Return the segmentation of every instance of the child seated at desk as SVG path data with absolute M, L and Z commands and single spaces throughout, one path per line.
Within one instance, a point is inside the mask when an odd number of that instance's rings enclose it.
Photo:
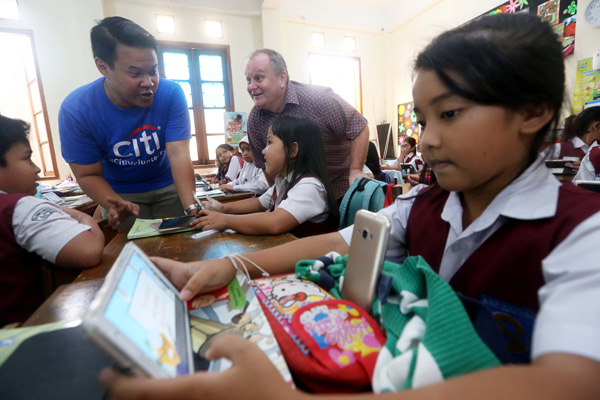
M 268 183 L 262 170 L 256 167 L 254 163 L 250 145 L 248 138 L 245 136 L 239 141 L 239 147 L 242 152 L 242 156 L 244 163 L 238 178 L 226 184 L 222 185 L 218 188 L 224 192 L 230 192 L 234 191 L 243 192 L 251 192 L 257 195 L 262 195 L 269 187 Z
M 417 143 L 415 139 L 411 137 L 405 137 L 401 145 L 401 152 L 398 158 L 390 163 L 382 165 L 382 169 L 386 170 L 393 169 L 402 170 L 402 164 L 411 164 L 415 171 L 420 171 L 423 167 L 424 163 L 421 157 L 417 155 Z
M 104 244 L 104 235 L 91 216 L 65 207 L 60 207 L 49 201 L 34 197 L 40 170 L 31 159 L 32 152 L 28 139 L 29 125 L 23 121 L 0 116 L 0 294 L 0 327 L 9 323 L 25 321 L 43 302 L 44 298 L 40 266 L 41 258 L 62 267 L 73 268 L 85 268 L 97 265 L 101 260 Z
M 600 180 L 600 148 L 599 144 L 600 140 L 600 107 L 592 107 L 582 111 L 576 118 L 573 123 L 573 129 L 576 135 L 586 135 L 592 143 L 587 153 L 582 160 L 577 174 L 573 180 Z
M 600 196 L 567 183 L 560 185 L 537 155 L 541 141 L 550 127 L 557 123 L 564 96 L 564 64 L 561 46 L 552 27 L 535 15 L 521 13 L 486 16 L 439 35 L 417 58 L 413 86 L 414 108 L 423 132 L 421 149 L 438 182 L 423 193 L 420 186 L 379 212 L 392 222 L 387 255 L 396 258 L 406 255 L 421 255 L 453 289 L 475 299 L 485 295 L 537 313 L 533 330 L 530 364 L 497 366 L 429 385 L 426 377 L 421 387 L 392 393 L 325 396 L 307 394 L 288 386 L 258 347 L 232 335 L 216 338 L 206 355 L 210 359 L 225 357 L 232 361 L 232 368 L 222 373 L 201 373 L 177 379 L 146 379 L 119 375 L 116 371 L 104 370 L 100 378 L 113 398 L 196 398 L 206 400 L 273 399 L 399 399 L 591 400 L 600 398 L 600 246 Z M 352 227 L 342 231 L 294 241 L 281 246 L 246 254 L 247 258 L 271 274 L 291 273 L 299 260 L 314 259 L 332 251 L 348 253 Z M 237 273 L 229 259 L 183 263 L 158 258 L 154 260 L 181 291 L 181 300 L 190 300 L 194 294 L 226 285 Z M 406 372 L 389 368 L 389 379 L 403 384 Z M 424 370 L 436 365 L 430 358 L 421 365 Z M 261 275 L 259 270 L 247 264 L 255 278 Z M 442 373 L 434 368 L 430 377 Z
M 217 173 L 214 179 L 214 183 L 225 184 L 233 180 L 238 178 L 240 171 L 243 166 L 244 162 L 240 156 L 235 153 L 235 148 L 228 144 L 220 144 L 216 150 L 216 156 L 219 164 Z
M 258 235 L 263 234 L 279 234 L 288 231 L 300 237 L 337 230 L 338 209 L 325 165 L 324 146 L 318 125 L 310 119 L 291 116 L 280 116 L 274 120 L 268 132 L 267 146 L 263 151 L 266 161 L 265 167 L 266 171 L 276 177 L 274 185 L 258 198 L 249 199 L 223 204 L 211 198 L 203 202 L 205 209 L 200 212 L 200 217 L 190 224 L 195 227 L 221 230 L 229 228 L 241 233 Z

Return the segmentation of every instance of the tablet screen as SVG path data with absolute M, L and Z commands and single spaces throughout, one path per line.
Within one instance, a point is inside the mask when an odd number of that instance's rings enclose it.
M 186 328 L 182 313 L 187 311 L 176 296 L 138 253 L 132 252 L 104 311 L 104 317 L 111 323 L 169 376 L 186 375 L 191 367 L 188 363 L 186 349 L 186 343 L 184 329 Z

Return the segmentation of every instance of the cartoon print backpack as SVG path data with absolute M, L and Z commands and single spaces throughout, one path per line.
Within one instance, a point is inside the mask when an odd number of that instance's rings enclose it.
M 373 179 L 363 177 L 355 181 L 345 194 L 340 205 L 340 218 L 339 229 L 342 229 L 353 224 L 356 212 L 361 209 L 365 209 L 370 211 L 377 212 L 383 208 L 388 188 L 388 184 L 384 182 Z

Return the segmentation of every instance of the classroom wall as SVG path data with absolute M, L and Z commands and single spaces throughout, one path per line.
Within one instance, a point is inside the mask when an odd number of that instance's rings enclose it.
M 502 3 L 502 0 L 481 0 L 477 2 L 466 0 L 445 0 L 432 3 L 419 14 L 395 29 L 385 36 L 385 64 L 391 66 L 391 70 L 386 74 L 387 78 L 386 98 L 388 106 L 386 110 L 388 120 L 395 121 L 397 112 L 396 108 L 398 104 L 412 101 L 411 87 L 412 83 L 412 64 L 418 52 L 428 44 L 431 39 L 443 31 L 457 26 L 485 12 Z M 596 49 L 600 47 L 600 28 L 588 25 L 583 19 L 583 13 L 590 0 L 578 0 L 579 19 L 577 23 L 574 53 L 565 58 L 567 99 L 563 108 L 563 113 L 565 117 L 570 114 L 570 102 L 572 98 L 577 61 L 592 56 Z M 397 126 L 394 131 L 397 140 Z
M 19 0 L 20 20 L 0 20 L 0 28 L 21 29 L 33 31 L 35 51 L 40 71 L 40 78 L 43 85 L 46 106 L 50 122 L 50 128 L 56 153 L 56 158 L 59 174 L 64 179 L 69 169 L 60 154 L 60 143 L 57 118 L 60 104 L 70 91 L 79 86 L 92 80 L 97 74 L 93 61 L 89 40 L 89 31 L 94 24 L 93 20 L 103 18 L 101 0 Z
M 291 79 L 301 82 L 310 83 L 308 60 L 309 53 L 318 53 L 359 57 L 361 69 L 362 103 L 363 114 L 369 122 L 371 138 L 376 138 L 376 124 L 386 119 L 385 112 L 387 108 L 385 96 L 385 76 L 383 63 L 384 47 L 383 36 L 380 34 L 326 26 L 322 25 L 305 24 L 300 22 L 283 20 L 281 34 L 283 42 L 282 54 L 286 60 Z M 320 32 L 325 34 L 325 48 L 313 48 L 312 43 L 312 32 Z M 343 40 L 344 36 L 356 37 L 356 51 L 343 50 Z

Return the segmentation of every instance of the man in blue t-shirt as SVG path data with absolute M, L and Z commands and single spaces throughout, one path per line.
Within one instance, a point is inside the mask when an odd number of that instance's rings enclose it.
M 158 77 L 157 42 L 152 35 L 132 21 L 119 17 L 110 17 L 102 20 L 91 31 L 91 43 L 96 65 L 103 77 L 74 91 L 63 101 L 59 114 L 59 125 L 63 158 L 68 162 L 82 189 L 103 208 L 103 214 L 113 228 L 131 224 L 135 216 L 142 218 L 160 218 L 197 213 L 198 209 L 193 197 L 195 189 L 194 173 L 189 151 L 190 123 L 186 98 L 179 84 Z

